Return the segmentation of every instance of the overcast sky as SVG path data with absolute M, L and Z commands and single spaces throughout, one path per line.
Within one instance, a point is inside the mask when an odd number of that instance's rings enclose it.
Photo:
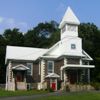
M 98 26 L 100 29 L 100 0 L 0 0 L 0 33 L 2 33 L 5 29 L 10 28 L 12 28 L 11 29 L 15 27 L 19 28 L 22 32 L 26 32 L 27 30 L 32 28 L 36 26 L 38 23 L 48 21 L 54 20 L 58 22 L 58 24 L 61 20 L 68 6 L 70 6 L 74 12 L 81 22 L 92 22 Z

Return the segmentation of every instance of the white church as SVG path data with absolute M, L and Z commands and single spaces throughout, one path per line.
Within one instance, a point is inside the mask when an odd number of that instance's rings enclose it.
M 96 66 L 88 64 L 93 60 L 82 48 L 82 40 L 79 36 L 78 38 L 78 26 L 80 25 L 80 21 L 79 20 L 75 15 L 71 8 L 69 6 L 67 10 L 65 13 L 64 17 L 63 17 L 59 27 L 61 31 L 60 35 L 61 37 L 59 41 L 50 48 L 49 49 L 45 49 L 25 47 L 11 46 L 7 46 L 6 51 L 6 61 L 5 61 L 7 65 L 6 76 L 6 90 L 14 91 L 17 90 L 37 89 L 39 90 L 42 89 L 46 89 L 51 88 L 55 91 L 59 90 L 60 89 L 64 90 L 63 89 L 68 86 L 70 88 L 69 89 L 76 84 L 80 83 L 84 83 L 89 84 L 90 82 L 90 70 Z

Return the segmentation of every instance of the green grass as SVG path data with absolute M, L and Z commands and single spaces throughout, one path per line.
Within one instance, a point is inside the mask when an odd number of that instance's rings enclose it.
M 100 100 L 100 92 L 86 92 L 82 93 L 71 93 L 61 96 L 51 96 L 42 98 L 40 99 L 39 97 L 39 100 Z
M 42 94 L 49 92 L 47 91 L 43 91 L 35 90 L 23 91 L 10 91 L 0 90 L 0 97 L 15 96 L 21 96 L 25 95 L 23 96 L 27 95 L 25 96 L 29 95 Z
M 95 92 L 77 92 L 65 93 L 60 96 L 61 95 L 53 96 L 47 96 L 43 97 L 45 96 L 37 98 L 36 100 L 100 100 L 100 92 L 93 91 Z M 0 97 L 4 97 L 15 96 L 25 96 L 32 95 L 41 94 L 45 94 L 49 92 L 47 91 L 40 91 L 36 90 L 24 91 L 14 91 L 16 92 L 10 91 L 0 90 Z

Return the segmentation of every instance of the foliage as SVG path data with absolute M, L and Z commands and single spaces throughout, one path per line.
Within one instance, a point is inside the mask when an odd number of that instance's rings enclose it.
M 67 84 L 65 88 L 67 93 L 68 91 L 69 93 L 70 89 L 68 85 Z
M 51 47 L 49 46 L 53 45 L 53 43 L 57 42 L 59 34 L 59 29 L 57 27 L 58 24 L 56 22 L 52 21 L 50 22 L 40 23 L 35 27 L 31 30 L 28 31 L 24 36 L 24 46 L 29 46 L 33 47 L 46 48 Z
M 5 30 L 4 35 L 3 33 L 4 40 L 5 38 L 6 45 L 10 45 L 19 46 L 23 46 L 24 38 L 22 33 L 18 31 L 20 30 L 16 28 L 12 29 L 14 30 L 9 29 Z
M 49 87 L 47 90 L 50 92 L 54 92 L 54 90 L 53 89 Z
M 86 50 L 87 53 L 93 58 L 93 62 L 90 63 L 95 65 L 95 69 L 92 69 L 91 76 L 92 80 L 94 80 L 100 82 L 100 71 L 99 73 L 100 67 L 100 58 L 99 60 L 100 56 L 100 31 L 97 27 L 97 26 L 92 23 L 93 24 L 89 23 L 82 23 L 79 27 L 79 36 L 82 37 L 83 41 L 83 49 Z
M 91 84 L 95 89 L 96 90 L 100 90 L 100 83 L 98 82 L 92 82 Z

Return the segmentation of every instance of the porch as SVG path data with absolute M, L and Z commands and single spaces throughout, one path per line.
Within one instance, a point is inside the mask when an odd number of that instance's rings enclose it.
M 59 75 L 55 73 L 50 73 L 52 74 L 48 74 L 45 78 L 45 79 L 47 83 L 47 88 L 50 89 L 50 87 L 53 91 L 57 91 L 58 89 L 58 81 L 60 77 Z
M 62 84 L 62 89 L 68 88 L 70 91 L 74 91 L 89 90 L 91 88 L 93 88 L 89 85 L 90 83 L 90 68 L 94 68 L 94 66 L 92 65 L 76 65 L 72 64 L 74 65 L 70 64 L 68 64 L 62 67 L 61 68 L 61 79 L 63 82 L 62 81 L 63 86 Z
M 13 75 L 15 87 L 15 90 L 27 90 L 27 85 L 26 80 L 27 70 L 30 69 L 26 66 L 19 64 L 21 65 L 18 65 L 12 68 Z
M 65 69 L 65 71 L 66 76 L 64 77 L 66 77 L 65 81 L 70 83 L 71 84 L 77 84 L 81 83 L 85 84 L 90 83 L 90 69 L 86 68 L 69 68 Z

